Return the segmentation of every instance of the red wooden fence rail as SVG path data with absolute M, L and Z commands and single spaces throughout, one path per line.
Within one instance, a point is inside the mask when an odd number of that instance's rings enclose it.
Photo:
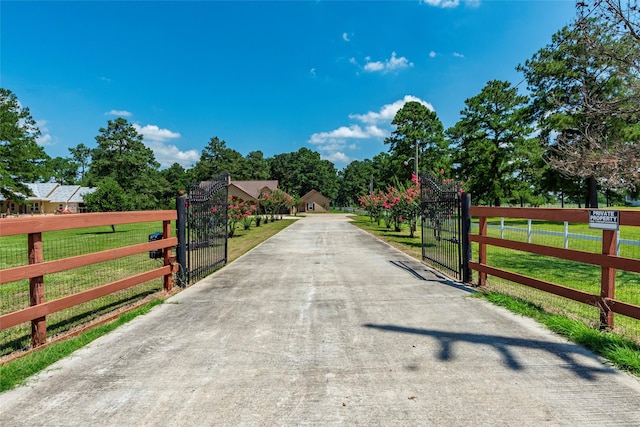
M 171 221 L 177 218 L 176 210 L 97 213 L 11 218 L 0 219 L 0 236 L 6 236 L 24 234 L 28 235 L 28 265 L 0 270 L 0 285 L 18 280 L 29 279 L 30 287 L 30 307 L 0 316 L 0 331 L 30 321 L 32 325 L 32 345 L 36 347 L 46 342 L 46 315 L 161 277 L 164 277 L 164 291 L 172 291 L 172 275 L 175 269 L 170 247 L 177 245 L 177 238 L 171 237 Z M 42 232 L 145 222 L 163 221 L 163 238 L 160 240 L 51 261 L 44 262 L 42 247 Z M 154 250 L 163 250 L 163 263 L 162 267 L 107 284 L 50 301 L 45 300 L 45 279 L 46 275 Z
M 479 234 L 469 233 L 469 241 L 479 243 L 478 262 L 469 262 L 470 268 L 479 272 L 479 286 L 486 285 L 487 274 L 580 302 L 598 307 L 601 313 L 600 320 L 602 325 L 610 328 L 614 327 L 614 312 L 640 320 L 640 306 L 615 300 L 615 273 L 617 269 L 640 273 L 640 260 L 616 256 L 616 230 L 602 230 L 602 249 L 600 254 L 497 238 L 487 236 L 487 218 L 492 217 L 544 220 L 558 222 L 589 223 L 589 209 L 556 209 L 485 207 L 473 206 L 470 210 L 470 216 L 479 218 Z M 601 295 L 596 295 L 500 269 L 487 265 L 487 246 L 494 246 L 600 266 L 601 270 Z M 622 210 L 619 213 L 619 225 L 640 226 L 640 211 Z

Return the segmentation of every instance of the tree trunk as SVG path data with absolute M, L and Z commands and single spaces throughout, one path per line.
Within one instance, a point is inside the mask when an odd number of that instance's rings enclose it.
M 595 177 L 592 176 L 587 178 L 587 186 L 588 190 L 586 199 L 585 208 L 598 208 L 597 187 L 597 183 Z

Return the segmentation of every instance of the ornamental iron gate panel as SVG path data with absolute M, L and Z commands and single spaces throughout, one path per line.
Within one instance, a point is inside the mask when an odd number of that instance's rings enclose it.
M 463 206 L 460 188 L 454 181 L 443 181 L 431 173 L 422 172 L 420 176 L 422 222 L 422 257 L 425 262 L 433 267 L 458 280 L 470 280 L 467 276 L 468 246 L 466 236 L 463 232 Z M 466 245 L 463 252 L 463 239 Z M 468 213 L 464 213 L 467 218 Z
M 179 239 L 177 254 L 177 260 L 182 268 L 180 282 L 186 285 L 192 284 L 205 277 L 226 263 L 227 259 L 228 188 L 229 184 L 229 175 L 225 173 L 210 181 L 206 181 L 188 186 L 186 196 L 179 197 L 177 202 L 178 214 L 177 232 Z

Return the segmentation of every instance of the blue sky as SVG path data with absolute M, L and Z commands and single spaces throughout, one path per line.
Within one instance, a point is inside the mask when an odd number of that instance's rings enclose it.
M 351 161 L 369 158 L 389 148 L 382 143 L 393 129 L 390 123 L 396 111 L 408 100 L 418 100 L 433 108 L 447 129 L 458 121 L 466 99 L 477 95 L 488 80 L 499 79 L 518 84 L 523 78 L 514 68 L 550 42 L 552 35 L 575 16 L 574 1 L 427 0 L 423 1 L 232 1 L 110 1 L 44 1 L 0 1 L 0 86 L 12 90 L 39 125 L 42 132 L 39 142 L 50 156 L 70 157 L 68 149 L 82 143 L 93 148 L 100 128 L 120 115 L 135 125 L 164 168 L 176 162 L 190 168 L 214 135 L 244 155 L 259 149 L 268 157 L 306 147 L 318 152 L 341 169 Z

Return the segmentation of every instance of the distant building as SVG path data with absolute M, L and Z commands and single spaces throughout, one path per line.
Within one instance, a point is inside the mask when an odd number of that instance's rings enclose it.
M 14 200 L 6 199 L 0 194 L 0 213 L 4 216 L 28 214 L 82 213 L 86 211 L 84 200 L 84 195 L 94 192 L 97 188 L 83 187 L 76 185 L 63 185 L 55 183 L 26 183 L 33 195 L 25 197 L 21 201 L 17 196 Z
M 239 199 L 245 202 L 249 202 L 254 204 L 258 204 L 260 196 L 265 193 L 269 193 L 279 188 L 277 180 L 266 180 L 244 181 L 235 181 L 231 180 L 229 187 L 229 195 Z
M 251 204 L 259 205 L 259 199 L 263 194 L 272 192 L 279 188 L 279 184 L 277 180 L 255 180 L 237 181 L 231 180 L 229 184 L 228 191 L 229 196 Z M 287 214 L 285 213 L 293 214 L 296 212 L 294 206 L 290 209 L 283 207 L 280 213 Z M 200 187 L 206 187 L 209 181 L 204 181 L 200 183 Z
M 330 199 L 329 199 L 316 190 L 311 190 L 301 198 L 301 202 L 298 208 L 298 212 L 328 212 L 330 209 Z
M 640 206 L 640 200 L 636 199 L 632 197 L 627 194 L 625 198 L 625 204 L 629 206 L 636 207 Z

